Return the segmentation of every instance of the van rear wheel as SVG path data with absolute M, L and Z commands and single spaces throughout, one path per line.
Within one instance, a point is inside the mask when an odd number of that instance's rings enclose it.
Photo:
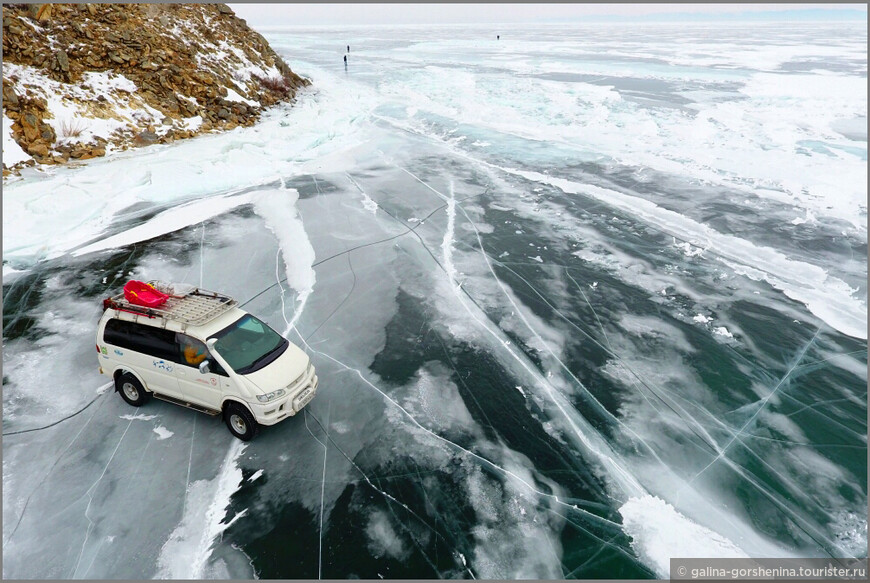
M 132 375 L 128 373 L 124 373 L 116 379 L 116 389 L 124 400 L 130 405 L 138 407 L 143 405 L 151 399 L 151 394 L 147 392 L 138 380 Z
M 255 437 L 259 431 L 259 425 L 249 411 L 243 406 L 234 402 L 230 402 L 224 410 L 224 417 L 228 428 L 234 436 L 243 441 L 249 441 Z

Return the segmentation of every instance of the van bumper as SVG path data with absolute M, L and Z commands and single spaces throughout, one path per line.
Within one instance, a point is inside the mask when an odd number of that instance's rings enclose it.
M 295 415 L 305 407 L 315 397 L 319 380 L 315 373 L 306 386 L 290 395 L 270 403 L 249 403 L 250 409 L 256 420 L 261 425 L 273 425 L 287 418 Z

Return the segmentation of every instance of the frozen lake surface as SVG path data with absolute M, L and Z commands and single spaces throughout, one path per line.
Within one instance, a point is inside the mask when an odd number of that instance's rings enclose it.
M 667 578 L 669 556 L 865 557 L 867 545 L 867 23 L 767 25 L 440 27 L 271 29 L 263 33 L 296 71 L 314 81 L 293 106 L 274 109 L 256 127 L 118 154 L 74 167 L 25 172 L 3 188 L 3 577 L 8 578 Z M 131 278 L 185 282 L 228 293 L 309 353 L 321 378 L 318 395 L 301 415 L 266 430 L 248 445 L 233 439 L 220 420 L 156 400 L 133 410 L 100 377 L 93 339 L 103 299 Z

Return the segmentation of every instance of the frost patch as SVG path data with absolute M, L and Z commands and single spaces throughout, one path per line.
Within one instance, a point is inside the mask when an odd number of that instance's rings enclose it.
M 403 541 L 396 533 L 390 522 L 389 517 L 382 510 L 377 510 L 370 516 L 368 524 L 366 528 L 366 533 L 369 539 L 369 549 L 375 557 L 379 558 L 385 556 L 398 560 L 404 560 L 409 555 L 409 551 L 405 546 Z
M 674 507 L 657 497 L 648 494 L 638 498 L 632 497 L 618 510 L 623 518 L 623 528 L 632 539 L 631 546 L 642 560 L 653 568 L 662 579 L 670 578 L 670 561 L 671 557 L 690 558 L 745 558 L 749 556 L 733 542 L 725 537 L 693 521 L 679 512 Z
M 418 373 L 418 378 L 414 385 L 413 391 L 404 405 L 412 414 L 416 418 L 425 420 L 424 424 L 439 430 L 462 429 L 473 427 L 474 422 L 460 395 L 458 388 L 450 379 L 450 371 L 436 362 L 426 364 Z
M 167 439 L 175 434 L 170 431 L 163 426 L 159 426 L 152 429 L 158 436 L 158 440 L 163 440 Z
M 447 225 L 442 243 L 442 254 L 444 266 L 451 284 L 455 286 L 456 270 L 453 263 L 454 230 L 455 222 L 455 198 L 453 190 L 453 184 L 451 181 L 450 186 L 450 197 L 447 201 L 446 209 L 447 217 Z
M 211 552 L 212 541 L 244 514 L 245 510 L 225 522 L 226 509 L 232 495 L 238 488 L 242 481 L 242 473 L 238 466 L 237 462 L 246 445 L 239 442 L 234 442 L 226 455 L 218 475 L 212 480 L 199 480 L 189 485 L 186 495 L 184 515 L 161 549 L 158 559 L 159 570 L 155 578 L 174 579 L 200 579 L 204 577 L 206 564 Z
M 340 422 L 335 422 L 331 423 L 331 428 L 335 433 L 343 434 L 347 433 L 350 429 L 349 423 L 342 421 L 338 421 Z
M 134 415 L 130 414 L 120 415 L 119 418 L 127 420 L 142 420 L 144 421 L 151 420 L 157 417 L 157 415 L 148 415 L 138 414 Z
M 287 327 L 283 335 L 286 336 L 293 327 L 300 316 L 310 294 L 312 293 L 316 278 L 312 265 L 315 260 L 315 253 L 296 208 L 296 203 L 299 196 L 296 189 L 281 189 L 275 190 L 263 190 L 254 199 L 254 212 L 264 219 L 267 228 L 276 236 L 283 257 L 287 282 L 297 293 L 297 307 L 291 320 L 287 322 Z
M 250 195 L 242 194 L 207 198 L 176 206 L 169 210 L 162 212 L 145 222 L 126 230 L 75 250 L 72 254 L 78 256 L 113 248 L 122 247 L 134 243 L 151 239 L 169 233 L 181 230 L 190 225 L 202 222 L 232 210 L 239 206 L 250 203 Z M 49 255 L 49 257 L 60 255 L 62 251 L 58 251 Z

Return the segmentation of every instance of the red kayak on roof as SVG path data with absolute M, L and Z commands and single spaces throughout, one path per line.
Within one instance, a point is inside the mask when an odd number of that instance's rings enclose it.
M 155 308 L 163 305 L 170 296 L 157 290 L 149 284 L 136 280 L 130 280 L 124 287 L 124 295 L 126 300 L 133 304 L 148 307 Z

